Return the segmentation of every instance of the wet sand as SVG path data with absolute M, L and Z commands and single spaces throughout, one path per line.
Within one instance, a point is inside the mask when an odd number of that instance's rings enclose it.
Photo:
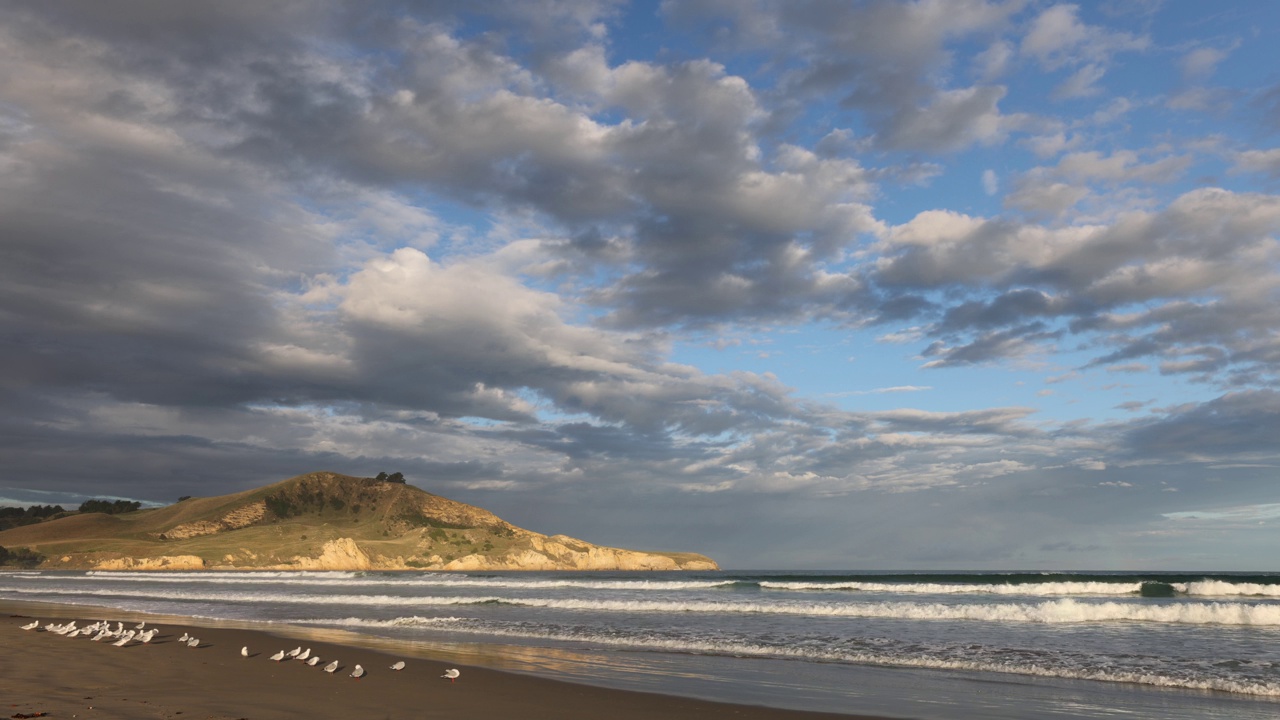
M 550 679 L 415 657 L 393 655 L 376 648 L 299 638 L 293 629 L 218 627 L 199 619 L 152 616 L 147 625 L 162 628 L 151 644 L 132 643 L 123 647 L 40 631 L 22 631 L 20 626 L 38 618 L 42 625 L 76 620 L 79 627 L 102 619 L 123 620 L 128 628 L 149 616 L 105 609 L 0 601 L 0 718 L 43 713 L 52 718 L 203 720 L 266 720 L 303 717 L 393 720 L 416 718 L 556 720 L 732 718 L 736 720 L 848 720 L 862 716 L 816 713 L 732 704 L 566 683 Z M 302 645 L 323 659 L 315 668 L 294 660 L 273 663 L 269 656 Z M 200 638 L 200 647 L 192 648 L 176 641 L 185 632 Z M 439 677 L 450 666 L 462 671 L 456 683 Z M 320 667 L 336 658 L 342 667 L 330 675 Z M 359 680 L 348 677 L 357 663 L 368 673 Z M 397 660 L 407 661 L 402 672 L 388 669 Z M 250 657 L 240 657 L 243 646 L 249 647 Z

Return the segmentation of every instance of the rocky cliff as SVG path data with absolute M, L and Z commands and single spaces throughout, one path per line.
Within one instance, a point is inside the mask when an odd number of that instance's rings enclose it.
M 486 510 L 438 496 L 409 485 L 319 471 L 235 495 L 185 500 L 171 506 L 120 515 L 74 516 L 0 532 L 0 546 L 28 546 L 48 557 L 42 567 L 54 569 L 151 570 L 232 569 L 363 570 L 712 570 L 718 567 L 710 558 L 693 553 L 640 551 L 600 546 L 562 535 L 547 536 L 512 525 Z

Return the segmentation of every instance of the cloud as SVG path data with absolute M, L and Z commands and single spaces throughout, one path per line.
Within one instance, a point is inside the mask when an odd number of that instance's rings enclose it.
M 1137 425 L 1128 434 L 1126 441 L 1133 451 L 1145 455 L 1190 458 L 1200 461 L 1233 457 L 1239 459 L 1269 455 L 1278 438 L 1276 420 L 1280 412 L 1280 393 L 1269 389 L 1232 392 L 1204 403 L 1191 406 Z
M 1158 213 L 1131 212 L 1110 226 L 1071 226 L 1057 229 L 930 211 L 890 230 L 870 284 L 900 294 L 932 289 L 969 289 L 976 296 L 956 303 L 928 331 L 938 339 L 923 352 L 933 367 L 1022 356 L 1068 331 L 1095 334 L 1095 342 L 1117 348 L 1094 362 L 1108 364 L 1159 354 L 1166 360 L 1165 372 L 1217 374 L 1233 364 L 1273 373 L 1273 340 L 1265 329 L 1276 321 L 1268 298 L 1276 291 L 1275 277 L 1258 262 L 1276 252 L 1270 238 L 1280 224 L 1280 207 L 1273 197 L 1206 189 L 1188 192 Z M 1068 170 L 1082 176 L 1119 177 L 1147 170 L 1086 155 Z M 1208 299 L 1200 304 L 1181 300 L 1190 294 Z M 1136 303 L 1148 303 L 1146 310 L 1128 311 Z
M 784 47 L 786 56 L 777 61 L 790 68 L 780 83 L 780 93 L 797 101 L 820 95 L 843 94 L 842 105 L 866 113 L 877 133 L 877 141 L 892 148 L 946 152 L 999 139 L 1016 124 L 1016 119 L 1001 115 L 996 105 L 1007 90 L 998 86 L 945 87 L 934 82 L 933 68 L 945 62 L 947 43 L 1004 27 L 1022 5 L 1016 2 L 999 3 L 973 0 L 957 3 L 876 3 L 853 5 L 805 0 L 798 2 L 769 2 L 752 5 L 694 1 L 664 6 L 671 20 L 691 25 L 731 22 L 733 42 L 742 48 L 763 49 L 776 53 Z M 992 48 L 986 58 L 984 80 L 998 74 L 1002 50 Z
M 1201 47 L 1192 50 L 1182 57 L 1181 63 L 1184 81 L 1190 83 L 1201 83 L 1207 80 L 1214 72 L 1219 64 L 1229 56 L 1231 49 L 1227 50 L 1209 47 Z
M 1099 26 L 1087 25 L 1079 20 L 1079 6 L 1071 4 L 1056 4 L 1046 9 L 1035 19 L 1021 43 L 1020 52 L 1035 59 L 1046 69 L 1053 70 L 1066 66 L 1094 64 L 1108 60 L 1115 53 L 1126 51 L 1138 51 L 1146 49 L 1150 43 L 1148 38 L 1127 33 L 1108 30 Z
M 1250 150 L 1237 152 L 1232 155 L 1233 164 L 1230 171 L 1234 174 L 1253 173 L 1262 173 L 1273 177 L 1280 177 L 1280 147 L 1263 150 Z

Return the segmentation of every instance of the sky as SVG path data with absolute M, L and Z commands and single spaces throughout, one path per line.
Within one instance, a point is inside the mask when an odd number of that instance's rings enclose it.
M 1029 0 L 782 0 L 272 1 L 69 0 L 3 4 L 0 21 L 0 504 L 73 504 L 94 496 L 158 502 L 231 493 L 320 469 L 365 476 L 398 471 L 424 490 L 489 509 L 518 526 L 620 547 L 705 552 L 730 569 L 1275 569 L 1280 515 L 1280 3 L 1177 0 L 1063 3 Z

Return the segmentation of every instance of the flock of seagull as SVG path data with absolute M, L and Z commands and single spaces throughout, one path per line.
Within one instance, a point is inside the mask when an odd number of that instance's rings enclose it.
M 114 623 L 104 620 L 78 628 L 75 619 L 64 624 L 48 623 L 42 626 L 38 619 L 20 627 L 24 630 L 37 630 L 68 637 L 88 637 L 95 642 L 113 639 L 112 645 L 122 647 L 132 642 L 149 644 L 159 631 L 157 627 L 146 628 L 145 621 L 127 630 L 120 621 Z M 300 646 L 288 652 L 281 650 L 268 659 L 279 662 L 289 659 L 301 661 L 312 667 L 319 665 L 322 659 L 309 648 L 304 649 Z M 195 648 L 200 646 L 201 640 L 185 632 L 176 641 L 189 647 Z M 461 674 L 455 667 L 447 670 L 440 677 L 454 682 Z M 358 680 L 366 675 L 366 670 L 357 663 L 349 676 Z M 322 667 L 325 672 L 333 674 L 341 667 L 339 661 L 334 660 Z M 400 671 L 406 667 L 405 661 L 398 661 L 390 666 L 391 671 Z M 242 657 L 248 658 L 254 656 L 245 645 L 239 652 Z

